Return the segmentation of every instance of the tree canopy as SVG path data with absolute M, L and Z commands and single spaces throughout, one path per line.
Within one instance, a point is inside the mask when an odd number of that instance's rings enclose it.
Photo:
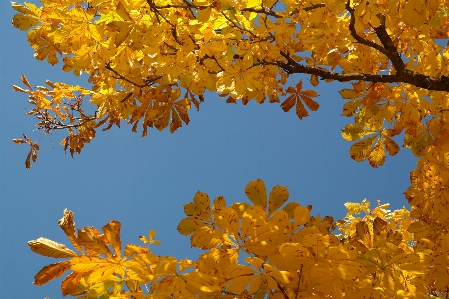
M 179 260 L 169 256 L 156 256 L 150 252 L 150 244 L 156 243 L 154 230 L 141 239 L 146 246 L 126 245 L 122 256 L 119 221 L 110 221 L 101 231 L 88 227 L 75 231 L 72 212 L 66 210 L 59 224 L 78 253 L 44 237 L 29 243 L 33 251 L 46 256 L 71 259 L 44 267 L 35 277 L 35 284 L 41 285 L 72 269 L 62 284 L 62 293 L 82 298 L 231 297 L 309 298 L 334 297 L 392 298 L 449 297 L 449 41 L 449 4 L 447 0 L 307 1 L 292 0 L 276 1 L 241 0 L 192 1 L 184 0 L 41 0 L 43 6 L 11 4 L 18 12 L 11 23 L 21 30 L 28 30 L 27 37 L 37 59 L 56 64 L 62 60 L 64 70 L 78 76 L 83 72 L 89 75 L 90 88 L 49 81 L 35 88 L 22 76 L 23 87 L 13 86 L 14 90 L 28 94 L 31 107 L 28 114 L 37 118 L 37 127 L 46 134 L 62 129 L 67 132 L 61 143 L 73 156 L 94 138 L 98 128 L 106 130 L 124 121 L 146 136 L 148 128 L 176 130 L 189 122 L 189 112 L 207 99 L 207 92 L 217 92 L 229 103 L 256 101 L 278 103 L 286 113 L 293 108 L 300 120 L 319 108 L 316 91 L 303 89 L 302 80 L 290 87 L 290 76 L 303 73 L 314 87 L 332 81 L 348 82 L 348 88 L 341 89 L 340 96 L 346 100 L 341 114 L 355 120 L 342 129 L 342 137 L 353 143 L 349 150 L 350 157 L 359 162 L 367 160 L 372 167 L 383 166 L 387 155 L 399 153 L 398 137 L 418 158 L 417 167 L 410 175 L 411 185 L 404 194 L 412 208 L 390 212 L 385 204 L 371 209 L 369 202 L 347 203 L 348 216 L 343 220 L 310 215 L 311 208 L 292 202 L 285 204 L 289 195 L 286 187 L 275 186 L 268 195 L 262 180 L 250 181 L 245 191 L 252 204 L 235 203 L 228 206 L 221 196 L 212 201 L 201 191 L 184 208 L 187 218 L 181 220 L 178 229 L 181 234 L 191 236 L 191 245 L 206 250 L 197 261 Z M 25 135 L 13 142 L 27 144 L 31 147 L 25 163 L 28 169 L 37 160 L 38 144 Z M 91 104 L 97 108 L 91 116 L 84 107 Z M 364 212 L 364 217 L 354 216 Z

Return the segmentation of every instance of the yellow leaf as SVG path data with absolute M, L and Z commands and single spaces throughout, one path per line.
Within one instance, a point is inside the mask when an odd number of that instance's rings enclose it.
M 361 96 L 362 95 L 352 89 L 343 89 L 339 91 L 339 92 L 343 99 L 353 99 Z
M 348 141 L 354 141 L 362 138 L 366 135 L 372 132 L 368 132 L 364 130 L 361 126 L 354 124 L 348 124 L 345 128 L 341 130 L 343 138 Z
M 409 0 L 405 2 L 405 6 L 403 14 L 403 19 L 406 24 L 414 27 L 418 25 L 422 20 L 424 16 L 424 10 L 425 4 L 424 6 L 423 0 Z
M 21 75 L 21 79 L 24 84 L 31 90 L 33 90 L 33 89 L 25 76 L 26 75 Z
M 50 108 L 51 101 L 48 100 L 44 98 L 42 98 L 37 101 L 36 106 L 42 109 L 46 109 Z
M 102 228 L 103 231 L 108 243 L 111 245 L 114 251 L 116 256 L 121 256 L 121 249 L 120 230 L 121 226 L 120 222 L 113 220 L 106 225 Z
M 13 9 L 24 14 L 30 14 L 36 16 L 34 12 L 29 8 L 20 4 L 15 2 L 11 2 Z
M 177 229 L 180 234 L 188 236 L 187 235 L 193 234 L 193 232 L 199 228 L 198 222 L 193 219 L 189 218 L 183 218 L 178 225 Z
M 109 281 L 105 281 L 99 282 L 89 287 L 89 291 L 87 292 L 87 296 L 91 298 L 96 298 L 108 292 L 108 289 L 113 288 L 116 283 L 116 282 L 112 280 L 107 280 Z
M 126 244 L 124 252 L 124 257 L 127 258 L 128 258 L 134 255 L 138 255 L 148 253 L 148 248 L 146 247 L 139 246 L 130 244 Z
M 212 221 L 212 217 L 210 211 L 210 201 L 209 196 L 205 193 L 198 191 L 195 195 L 193 199 L 196 209 L 198 209 L 199 213 L 198 215 L 200 219 L 202 219 L 208 221 Z
M 207 22 L 209 19 L 212 11 L 212 7 L 210 6 L 204 9 L 199 10 L 197 17 L 198 22 L 203 23 Z
M 104 259 L 103 258 L 95 257 L 83 256 L 79 256 L 79 257 L 71 259 L 70 261 L 72 266 L 71 267 L 74 271 L 83 272 L 88 272 L 96 268 L 99 264 L 103 264 L 104 263 Z
M 63 218 L 61 218 L 58 222 L 58 224 L 62 229 L 72 244 L 78 251 L 82 252 L 81 246 L 79 245 L 75 230 L 74 215 L 72 211 L 65 209 L 63 213 Z
M 31 27 L 40 23 L 41 22 L 37 19 L 33 17 L 27 15 L 21 14 L 17 14 L 13 17 L 12 24 L 13 26 L 23 31 L 27 30 Z
M 289 194 L 287 187 L 281 186 L 275 186 L 271 191 L 269 197 L 268 209 L 268 213 L 269 215 L 273 213 L 279 208 L 288 200 Z
M 205 250 L 205 249 L 209 249 L 220 246 L 225 242 L 223 233 L 222 233 L 216 229 L 211 229 L 208 227 L 203 227 L 198 230 L 195 231 L 191 238 L 191 245 L 199 248 Z
M 131 17 L 129 15 L 124 6 L 121 2 L 118 2 L 115 12 L 123 19 L 121 20 L 128 21 L 133 21 Z
M 33 240 L 28 242 L 28 244 L 33 252 L 37 253 L 41 255 L 56 258 L 65 258 L 74 257 L 78 255 L 64 245 L 45 238 L 38 238 L 37 240 Z
M 350 151 L 350 155 L 352 159 L 359 162 L 364 161 L 368 156 L 372 146 L 372 144 L 376 136 L 373 136 L 366 139 L 356 143 L 351 146 Z
M 14 91 L 22 92 L 27 93 L 28 91 L 21 88 L 15 85 L 12 86 L 12 87 Z
M 130 23 L 122 21 L 113 21 L 107 25 L 108 30 L 112 32 L 118 32 L 115 36 L 114 43 L 116 47 L 120 46 L 128 37 L 133 27 Z
M 251 267 L 237 264 L 238 265 L 231 265 L 227 267 L 226 272 L 226 276 L 231 277 L 229 278 L 234 278 L 240 276 L 254 275 L 254 271 Z
M 70 269 L 71 266 L 70 261 L 65 261 L 49 265 L 42 268 L 35 276 L 35 281 L 32 283 L 38 286 L 42 285 L 58 277 L 59 277 L 65 272 Z
M 294 222 L 295 228 L 297 228 L 301 225 L 303 225 L 307 223 L 309 221 L 310 217 L 310 213 L 308 209 L 299 205 L 294 209 Z
M 386 157 L 384 145 L 381 141 L 380 137 L 374 147 L 370 152 L 368 158 L 369 163 L 372 167 L 376 168 L 383 165 Z
M 426 7 L 430 15 L 431 16 L 436 15 L 440 6 L 438 0 L 425 0 L 426 4 Z
M 400 148 L 399 147 L 395 141 L 389 137 L 384 134 L 383 133 L 383 138 L 387 152 L 392 156 L 396 155 L 399 151 Z
M 261 206 L 265 211 L 267 203 L 266 188 L 264 183 L 261 179 L 257 179 L 257 180 L 252 181 L 247 185 L 245 189 L 245 193 L 252 203 L 256 206 Z
M 318 9 L 313 9 L 311 14 L 310 17 L 310 21 L 317 24 L 321 23 L 324 17 L 325 11 L 325 9 L 323 8 L 316 8 Z
M 253 270 L 249 267 L 241 265 L 230 265 L 226 271 L 227 276 L 233 278 L 229 284 L 227 291 L 230 292 L 241 293 L 255 278 Z
M 84 246 L 87 250 L 95 252 L 95 254 L 104 254 L 108 256 L 112 256 L 112 255 L 107 244 L 104 236 L 100 235 L 99 231 L 90 227 L 86 227 L 78 230 L 78 241 L 80 245 Z
M 344 104 L 343 109 L 342 116 L 346 116 L 349 117 L 353 115 L 359 107 L 363 104 L 363 100 L 354 100 Z

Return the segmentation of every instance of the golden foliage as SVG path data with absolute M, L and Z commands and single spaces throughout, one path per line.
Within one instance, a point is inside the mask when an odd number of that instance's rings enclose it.
M 42 1 L 43 7 L 12 2 L 12 6 L 18 13 L 13 17 L 12 24 L 19 29 L 28 31 L 28 40 L 38 60 L 46 60 L 51 64 L 63 63 L 62 70 L 78 76 L 83 72 L 89 75 L 90 89 L 46 81 L 51 88 L 39 86 L 34 90 L 23 75 L 22 80 L 28 89 L 14 86 L 15 91 L 28 93 L 32 107 L 28 113 L 38 119 L 37 127 L 48 134 L 57 129 L 66 129 L 67 135 L 60 144 L 73 156 L 94 138 L 98 127 L 106 126 L 103 130 L 120 125 L 122 120 L 131 125 L 135 133 L 140 122 L 144 137 L 150 127 L 161 131 L 168 127 L 172 133 L 190 121 L 188 113 L 193 103 L 198 111 L 206 91 L 217 92 L 231 104 L 240 99 L 245 104 L 252 99 L 262 104 L 267 97 L 271 103 L 281 102 L 280 97 L 286 96 L 280 107 L 286 112 L 294 107 L 299 120 L 309 115 L 307 110 L 316 111 L 320 105 L 312 99 L 319 94 L 312 90 L 302 90 L 303 81 L 285 88 L 289 76 L 295 74 L 309 74 L 311 86 L 318 86 L 319 80 L 347 82 L 351 80 L 352 88 L 343 88 L 340 92 L 342 98 L 348 100 L 343 107 L 343 116 L 354 117 L 355 123 L 343 128 L 343 137 L 354 143 L 350 149 L 350 156 L 357 161 L 367 160 L 372 167 L 383 166 L 387 153 L 394 156 L 400 148 L 392 138 L 403 132 L 404 146 L 420 158 L 425 148 L 434 144 L 436 136 L 448 118 L 449 66 L 449 48 L 437 40 L 449 37 L 449 12 L 446 0 L 383 1 L 347 0 L 315 1 L 264 1 L 246 0 L 238 1 L 218 0 L 191 1 L 119 0 L 66 0 L 60 1 Z M 37 144 L 27 139 L 15 139 L 15 143 L 28 143 L 31 148 L 26 160 L 26 168 L 37 160 Z M 86 103 L 85 98 L 90 98 L 91 108 Z
M 334 222 L 331 217 L 310 216 L 311 207 L 304 207 L 294 202 L 283 205 L 289 199 L 286 187 L 275 186 L 271 191 L 268 203 L 265 185 L 261 179 L 249 182 L 245 191 L 252 204 L 235 203 L 227 207 L 224 197 L 218 197 L 211 203 L 207 194 L 198 191 L 192 202 L 185 205 L 186 217 L 179 224 L 178 229 L 180 233 L 191 236 L 191 246 L 204 250 L 196 262 L 191 260 L 178 260 L 170 256 L 154 256 L 148 245 L 160 243 L 154 239 L 156 232 L 150 229 L 149 237 L 139 237 L 147 246 L 127 245 L 122 258 L 119 233 L 121 223 L 112 221 L 102 228 L 103 234 L 93 228 L 79 229 L 75 237 L 76 243 L 83 248 L 78 255 L 65 256 L 71 259 L 46 266 L 35 276 L 35 284 L 40 285 L 60 276 L 69 269 L 73 270 L 62 283 L 62 293 L 85 298 L 228 298 L 245 297 L 262 298 L 266 296 L 286 299 L 300 297 L 329 298 L 353 298 L 359 296 L 385 298 L 425 298 L 431 294 L 446 296 L 448 287 L 447 260 L 449 244 L 447 225 L 436 226 L 422 220 L 416 221 L 405 208 L 394 211 L 388 210 L 389 205 L 378 202 L 377 207 L 371 210 L 369 201 L 365 200 L 360 203 L 345 203 L 348 212 L 345 219 Z M 65 224 L 73 227 L 73 213 L 65 210 Z M 67 250 L 64 246 L 45 239 L 47 244 Z M 39 254 L 56 257 L 42 250 L 33 250 Z M 367 215 L 363 217 L 356 216 L 363 212 Z M 113 248 L 116 254 L 112 254 L 108 248 Z M 337 227 L 341 234 L 334 234 Z M 90 231 L 89 239 L 84 235 Z
M 161 131 L 168 127 L 172 133 L 191 120 L 188 114 L 193 104 L 198 111 L 207 91 L 218 93 L 230 103 L 252 101 L 278 103 L 286 113 L 294 107 L 299 120 L 318 109 L 317 92 L 303 89 L 303 82 L 284 88 L 292 74 L 310 74 L 310 84 L 315 87 L 322 81 L 350 82 L 339 92 L 344 101 L 342 115 L 355 120 L 342 129 L 342 138 L 353 143 L 349 150 L 351 158 L 378 167 L 384 165 L 387 154 L 394 157 L 401 149 L 394 138 L 403 137 L 402 144 L 418 158 L 418 168 L 411 172 L 411 185 L 404 194 L 412 207 L 391 212 L 382 204 L 371 210 L 369 202 L 347 203 L 348 213 L 346 219 L 335 222 L 332 217 L 311 216 L 311 207 L 292 202 L 285 204 L 289 195 L 286 187 L 276 186 L 268 193 L 262 180 L 251 181 L 244 190 L 250 202 L 227 205 L 223 196 L 210 200 L 207 194 L 198 192 L 184 208 L 186 216 L 178 225 L 178 232 L 189 237 L 193 246 L 204 250 L 196 262 L 151 254 L 149 246 L 157 243 L 154 230 L 141 239 L 147 246 L 128 245 L 122 250 L 120 238 L 120 222 L 112 221 L 100 230 L 88 227 L 76 231 L 72 212 L 66 210 L 59 224 L 78 253 L 45 238 L 29 242 L 32 250 L 42 255 L 70 260 L 44 267 L 35 277 L 35 284 L 40 285 L 60 276 L 70 268 L 72 272 L 62 282 L 62 294 L 89 298 L 237 298 L 389 298 L 426 298 L 430 296 L 449 297 L 448 255 L 449 237 L 449 46 L 440 41 L 449 37 L 449 12 L 447 0 L 379 1 L 353 0 L 306 1 L 214 0 L 41 0 L 42 5 L 11 3 L 17 12 L 12 21 L 14 27 L 28 31 L 27 38 L 38 60 L 46 60 L 52 65 L 62 63 L 62 69 L 75 75 L 88 74 L 91 89 L 46 80 L 47 86 L 32 87 L 24 75 L 21 81 L 26 88 L 12 86 L 15 91 L 27 94 L 32 108 L 27 112 L 38 119 L 37 128 L 48 134 L 63 128 L 68 134 L 60 143 L 73 156 L 95 137 L 97 128 L 109 129 L 123 120 L 136 132 L 140 122 L 143 136 L 153 127 Z M 13 139 L 16 144 L 27 143 L 30 147 L 25 163 L 28 169 L 37 159 L 38 144 L 25 135 L 23 139 Z

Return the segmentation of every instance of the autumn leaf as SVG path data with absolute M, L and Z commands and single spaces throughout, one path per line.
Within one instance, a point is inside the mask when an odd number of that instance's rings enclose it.
M 352 159 L 359 162 L 364 161 L 368 156 L 370 154 L 372 145 L 374 140 L 375 140 L 376 136 L 372 136 L 361 141 L 357 142 L 351 146 L 350 151 L 350 155 Z
M 32 251 L 41 255 L 56 258 L 65 258 L 74 257 L 78 255 L 64 245 L 45 238 L 38 238 L 40 239 L 29 241 L 28 244 Z
M 287 113 L 292 107 L 296 105 L 296 112 L 297 116 L 301 119 L 308 116 L 308 113 L 303 104 L 303 101 L 310 110 L 315 111 L 319 109 L 319 104 L 311 98 L 319 95 L 316 92 L 311 90 L 306 90 L 302 91 L 302 80 L 298 82 L 295 88 L 291 87 L 287 87 L 287 93 L 292 94 L 281 104 L 281 108 Z
M 65 272 L 70 269 L 70 261 L 64 261 L 54 264 L 53 264 L 46 266 L 39 271 L 35 276 L 35 281 L 32 283 L 39 286 L 44 284 L 58 277 L 59 277 Z

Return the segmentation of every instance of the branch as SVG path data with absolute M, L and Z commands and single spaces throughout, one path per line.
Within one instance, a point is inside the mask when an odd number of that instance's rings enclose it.
M 65 124 L 61 123 L 51 129 L 57 130 L 55 129 L 61 129 L 76 128 L 85 124 L 89 122 L 97 119 L 96 115 L 97 113 L 96 111 L 95 113 L 95 117 L 91 118 L 85 118 L 84 121 L 77 124 Z
M 392 75 L 383 75 L 359 73 L 345 74 L 331 72 L 325 69 L 301 65 L 291 58 L 288 54 L 281 52 L 281 55 L 287 59 L 287 62 L 282 62 L 278 61 L 273 63 L 267 62 L 265 64 L 275 65 L 280 67 L 289 74 L 299 73 L 315 75 L 319 76 L 323 79 L 332 79 L 340 82 L 344 82 L 356 80 L 361 80 L 371 82 L 405 83 L 429 90 L 442 91 L 449 92 L 449 77 L 443 76 L 439 78 L 428 76 L 406 69 L 399 73 Z
M 147 86 L 146 84 L 138 84 L 134 82 L 133 82 L 121 75 L 110 66 L 110 62 L 109 61 L 106 65 L 106 69 L 107 69 L 111 71 L 119 77 L 115 79 L 120 79 L 125 81 L 131 84 L 140 88 L 143 88 Z
M 398 54 L 397 49 L 387 32 L 385 24 L 386 19 L 385 15 L 381 14 L 377 14 L 381 24 L 379 27 L 375 27 L 374 29 L 386 52 L 385 54 L 391 61 L 397 72 L 400 73 L 405 70 L 405 65 L 401 58 L 399 52 Z
M 251 12 L 263 14 L 274 17 L 275 18 L 283 18 L 283 17 L 279 15 L 275 12 L 270 10 L 266 10 L 263 8 L 256 9 L 254 8 L 245 8 L 241 10 L 244 12 Z
M 279 283 L 273 276 L 269 276 L 272 278 L 274 279 L 272 280 L 275 280 L 278 287 L 282 294 L 284 298 L 285 299 L 289 299 L 289 298 L 284 289 Z
M 325 7 L 325 4 L 323 3 L 319 3 L 321 4 L 315 4 L 308 7 L 304 8 L 305 11 L 309 11 L 319 8 Z
M 383 47 L 358 35 L 355 29 L 355 17 L 354 13 L 355 9 L 350 6 L 350 0 L 346 4 L 346 9 L 350 12 L 351 16 L 349 27 L 352 37 L 360 43 L 368 46 L 379 51 L 389 58 L 398 73 L 402 72 L 405 68 L 405 64 L 400 57 L 396 47 L 387 32 L 385 24 L 386 19 L 385 15 L 381 14 L 377 14 L 381 24 L 379 27 L 374 28 L 376 34 L 381 42 Z
M 389 55 L 387 54 L 389 54 L 387 50 L 381 46 L 371 41 L 367 40 L 362 37 L 356 32 L 355 25 L 355 21 L 356 21 L 354 13 L 355 9 L 350 6 L 350 0 L 346 3 L 346 8 L 350 13 L 351 17 L 349 27 L 350 32 L 353 38 L 358 42 L 367 46 L 375 49 L 384 54 L 388 57 Z

